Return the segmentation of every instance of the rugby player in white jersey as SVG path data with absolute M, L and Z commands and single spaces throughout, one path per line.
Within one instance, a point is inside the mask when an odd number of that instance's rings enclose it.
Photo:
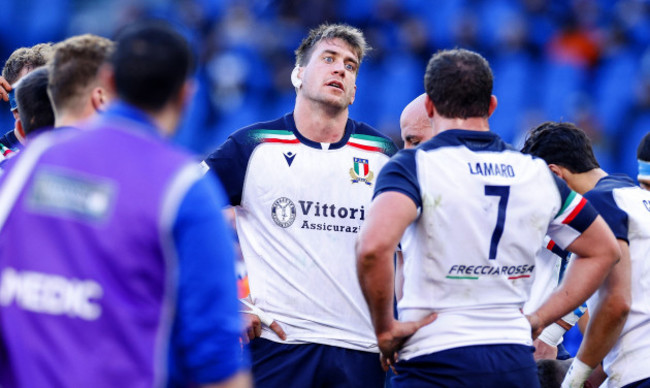
M 405 149 L 409 149 L 414 148 L 433 137 L 435 133 L 428 116 L 425 107 L 426 93 L 420 95 L 410 102 L 403 110 L 400 116 L 400 120 L 401 138 Z M 400 300 L 402 295 L 403 275 L 403 256 L 401 250 L 397 249 L 396 256 L 395 281 L 395 292 L 396 300 Z
M 252 125 L 237 131 L 202 163 L 219 176 L 235 209 L 238 238 L 249 275 L 250 297 L 254 312 L 263 314 L 265 323 L 260 331 L 254 321 L 249 335 L 255 385 L 262 387 L 383 387 L 385 375 L 377 361 L 378 349 L 369 315 L 356 277 L 354 243 L 364 223 L 366 209 L 370 202 L 377 174 L 397 148 L 391 140 L 366 124 L 349 119 L 349 107 L 355 99 L 357 73 L 367 47 L 362 32 L 345 25 L 323 25 L 312 30 L 296 51 L 296 65 L 291 79 L 297 93 L 294 111 L 276 120 Z
M 404 109 L 401 114 L 400 119 L 401 137 L 403 141 L 405 149 L 413 148 L 433 137 L 435 133 L 426 111 L 425 106 L 426 94 L 421 94 L 409 103 Z
M 600 289 L 588 302 L 589 321 L 581 346 L 563 383 L 562 387 L 580 387 L 593 369 L 602 362 L 603 368 L 608 377 L 605 387 L 650 387 L 650 370 L 647 365 L 650 355 L 650 263 L 650 193 L 638 187 L 631 178 L 623 174 L 608 174 L 601 169 L 593 153 L 590 140 L 584 132 L 571 123 L 546 122 L 529 132 L 523 150 L 546 160 L 553 172 L 568 183 L 570 187 L 585 196 L 605 219 L 617 238 L 623 255 L 620 263 L 615 266 L 607 283 L 617 283 L 619 292 L 612 295 Z
M 539 385 L 532 347 L 531 329 L 535 336 L 546 326 L 583 303 L 601 284 L 620 255 L 616 240 L 604 221 L 586 201 L 553 175 L 543 161 L 518 152 L 489 131 L 488 118 L 496 107 L 496 98 L 492 94 L 492 73 L 486 60 L 474 52 L 457 49 L 438 52 L 430 59 L 425 76 L 426 108 L 438 135 L 415 149 L 401 151 L 386 164 L 378 179 L 375 196 L 357 244 L 357 267 L 360 284 L 369 307 L 384 366 L 394 365 L 398 374 L 391 380 L 394 387 L 433 386 L 534 387 Z M 565 281 L 540 308 L 527 317 L 520 311 L 530 292 L 535 256 L 547 233 L 562 247 L 580 255 L 567 270 Z M 404 256 L 404 295 L 398 304 L 399 320 L 393 318 L 393 252 L 401 239 Z

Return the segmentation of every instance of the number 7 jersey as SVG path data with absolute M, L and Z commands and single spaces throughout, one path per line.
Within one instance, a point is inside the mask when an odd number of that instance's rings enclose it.
M 407 343 L 400 356 L 405 359 L 461 346 L 493 344 L 531 344 L 530 327 L 520 309 L 528 299 L 535 274 L 535 256 L 542 247 L 546 233 L 562 248 L 566 248 L 593 222 L 597 214 L 584 198 L 569 189 L 564 182 L 553 176 L 544 160 L 522 154 L 506 144 L 495 133 L 448 129 L 416 149 L 401 151 L 381 170 L 375 190 L 375 196 L 386 191 L 396 191 L 411 197 L 419 211 L 419 216 L 406 230 L 401 241 L 404 258 L 404 295 L 398 305 L 401 321 L 417 320 L 432 311 L 439 312 L 437 321 L 419 330 Z

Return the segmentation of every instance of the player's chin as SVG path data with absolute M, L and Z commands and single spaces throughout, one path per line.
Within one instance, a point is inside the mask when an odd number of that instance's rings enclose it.
M 326 98 L 324 99 L 326 104 L 336 108 L 343 109 L 347 108 L 350 104 L 350 99 L 343 96 L 330 96 L 330 98 Z

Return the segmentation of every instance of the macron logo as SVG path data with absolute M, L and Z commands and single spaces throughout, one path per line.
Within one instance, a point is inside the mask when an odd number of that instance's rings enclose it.
M 292 163 L 296 155 L 297 154 L 295 154 L 291 152 L 286 152 L 288 153 L 283 154 L 289 166 L 291 166 Z

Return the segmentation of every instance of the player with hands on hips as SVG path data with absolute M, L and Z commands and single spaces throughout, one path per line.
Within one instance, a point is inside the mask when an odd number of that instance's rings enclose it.
M 266 387 L 311 386 L 384 387 L 385 374 L 377 361 L 378 349 L 369 315 L 355 274 L 354 243 L 359 232 L 363 229 L 377 174 L 397 148 L 387 136 L 364 123 L 349 119 L 349 106 L 355 101 L 357 74 L 368 47 L 362 32 L 350 26 L 338 24 L 325 24 L 311 30 L 296 51 L 296 63 L 290 78 L 296 92 L 294 111 L 276 120 L 254 124 L 236 131 L 202 163 L 205 170 L 214 172 L 223 183 L 236 214 L 237 233 L 249 276 L 250 299 L 242 302 L 242 308 L 251 320 L 246 334 L 253 363 L 255 385 Z
M 532 356 L 532 336 L 585 301 L 600 285 L 620 255 L 615 239 L 605 222 L 586 201 L 553 175 L 543 161 L 521 153 L 506 144 L 489 128 L 488 119 L 498 104 L 492 93 L 493 76 L 487 61 L 477 53 L 461 49 L 439 51 L 431 57 L 425 73 L 426 108 L 437 136 L 415 148 L 402 150 L 387 163 L 379 174 L 373 200 L 356 246 L 358 278 L 369 309 L 384 363 L 393 365 L 398 373 L 391 380 L 394 387 L 430 386 L 539 387 L 536 364 Z M 535 257 L 547 233 L 562 247 L 581 256 L 567 269 L 566 280 L 529 318 L 520 311 L 528 297 L 535 270 Z M 404 256 L 404 293 L 398 303 L 399 321 L 393 317 L 394 273 L 393 254 L 399 242 Z

